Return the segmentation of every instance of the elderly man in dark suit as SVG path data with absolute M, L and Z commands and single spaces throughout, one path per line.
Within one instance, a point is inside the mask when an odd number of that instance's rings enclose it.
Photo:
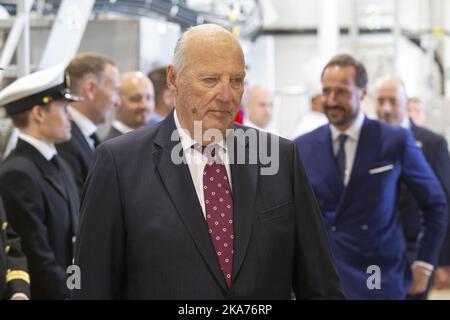
M 342 54 L 334 57 L 326 64 L 321 75 L 324 110 L 330 123 L 296 139 L 303 160 L 321 209 L 345 292 L 350 299 L 404 299 L 408 293 L 420 293 L 425 289 L 429 280 L 429 266 L 436 265 L 440 247 L 445 236 L 448 217 L 446 200 L 440 185 L 408 131 L 366 118 L 359 107 L 367 92 L 368 77 L 364 65 L 350 55 Z M 411 265 L 407 259 L 405 241 L 397 213 L 398 184 L 404 182 L 414 195 L 424 212 L 424 236 L 415 262 Z
M 427 161 L 441 184 L 448 203 L 450 200 L 450 160 L 447 143 L 444 137 L 433 132 L 425 128 L 415 125 L 408 117 L 407 113 L 408 99 L 405 86 L 403 82 L 399 77 L 389 75 L 382 78 L 377 82 L 375 94 L 377 104 L 376 108 L 379 119 L 395 126 L 401 126 L 409 130 L 413 133 L 417 145 L 422 151 Z M 410 260 L 413 261 L 417 256 L 423 233 L 421 229 L 421 222 L 423 218 L 423 212 L 415 199 L 409 190 L 403 184 L 399 200 L 399 211 L 406 238 Z M 437 267 L 435 271 L 435 278 L 437 287 L 442 287 L 449 286 L 450 282 L 450 230 L 448 230 L 441 252 Z M 424 293 L 416 296 L 416 298 L 426 299 L 428 290 Z M 433 271 L 432 265 L 429 272 Z M 450 217 L 450 207 L 448 213 Z
M 294 144 L 288 141 L 265 133 L 264 138 L 278 142 L 272 145 L 274 165 L 268 166 L 259 155 L 257 142 L 239 138 L 235 131 L 260 133 L 254 129 L 232 126 L 243 93 L 245 72 L 244 56 L 240 44 L 232 34 L 219 26 L 209 24 L 195 27 L 183 34 L 176 46 L 172 64 L 168 68 L 168 84 L 175 97 L 175 111 L 154 127 L 147 126 L 102 144 L 96 151 L 94 162 L 82 199 L 80 232 L 75 263 L 82 269 L 81 289 L 72 291 L 75 298 L 96 299 L 291 299 L 292 289 L 297 299 L 342 298 L 341 286 L 334 267 L 317 206 Z
M 69 291 L 66 285 L 66 268 L 72 263 L 74 250 L 75 234 L 78 223 L 78 211 L 79 203 L 75 185 L 68 167 L 58 155 L 54 143 L 70 140 L 70 117 L 67 112 L 67 102 L 79 100 L 67 89 L 64 77 L 64 66 L 56 66 L 18 79 L 0 93 L 0 100 L 14 124 L 19 130 L 19 138 L 16 148 L 0 165 L 0 194 L 3 200 L 8 219 L 14 229 L 20 236 L 23 251 L 27 255 L 31 279 L 31 298 L 36 299 L 64 299 L 69 297 Z

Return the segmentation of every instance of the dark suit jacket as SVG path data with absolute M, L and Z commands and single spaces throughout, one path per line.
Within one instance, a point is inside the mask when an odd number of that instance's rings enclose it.
M 108 133 L 103 140 L 103 141 L 107 141 L 108 140 L 119 136 L 123 134 L 117 129 L 113 126 L 112 125 Z
M 418 145 L 442 186 L 448 203 L 450 203 L 450 160 L 447 143 L 444 137 L 422 127 L 419 127 L 413 124 L 411 129 Z M 402 186 L 402 191 L 399 200 L 399 209 L 400 215 L 404 229 L 408 247 L 411 253 L 412 259 L 414 259 L 419 245 L 421 230 L 421 221 L 423 214 L 416 200 L 408 189 Z M 450 265 L 450 230 L 448 230 L 446 239 L 442 248 L 438 265 Z M 448 212 L 450 217 L 450 205 Z
M 28 273 L 27 260 L 21 248 L 19 236 L 13 231 L 10 225 L 7 221 L 1 198 L 0 201 L 0 300 L 5 299 L 9 299 L 16 293 L 23 293 L 29 297 L 30 295 L 29 283 L 18 277 L 7 282 L 6 281 L 7 270 L 14 272 L 18 271 Z
M 275 176 L 260 175 L 261 164 L 231 164 L 231 171 L 234 208 L 234 234 L 233 285 L 229 291 L 222 274 L 187 164 L 174 164 L 171 160 L 171 153 L 175 146 L 180 146 L 179 141 L 171 141 L 171 135 L 175 128 L 173 113 L 159 124 L 151 128 L 147 126 L 102 144 L 97 148 L 93 165 L 82 197 L 81 220 L 76 253 L 76 263 L 82 269 L 81 290 L 73 290 L 74 299 L 116 299 L 291 299 L 292 288 L 298 299 L 319 298 L 342 298 L 341 287 L 333 264 L 318 208 L 293 143 L 284 139 L 279 140 L 279 171 Z M 247 144 L 241 144 L 246 153 L 255 150 Z
M 398 127 L 394 127 L 366 118 L 362 127 L 350 179 L 346 189 L 340 179 L 334 159 L 329 125 L 323 126 L 296 139 L 306 169 L 323 215 L 338 269 L 346 295 L 353 299 L 404 299 L 412 281 L 410 266 L 406 254 L 406 247 L 401 224 L 397 212 L 398 187 L 401 182 L 405 183 L 414 195 L 424 212 L 424 233 L 418 252 L 418 259 L 436 265 L 447 227 L 447 207 L 445 197 L 439 182 L 426 162 L 409 131 Z M 371 290 L 367 284 L 372 271 L 371 266 L 378 266 L 380 270 L 380 288 Z
M 56 145 L 58 153 L 69 165 L 75 181 L 79 195 L 80 195 L 89 171 L 93 156 L 93 152 L 81 131 L 74 121 L 72 121 L 72 138 L 67 142 Z
M 69 174 L 67 166 L 61 162 L 66 173 L 64 179 L 59 176 L 57 170 L 53 164 L 45 159 L 35 148 L 26 142 L 19 139 L 16 149 L 10 154 L 0 166 L 0 194 L 3 199 L 8 218 L 14 230 L 20 235 L 22 247 L 28 259 L 31 281 L 31 294 L 33 299 L 60 299 L 67 298 L 69 294 L 66 284 L 66 268 L 72 264 L 74 235 L 77 227 L 78 213 L 78 199 L 74 183 Z

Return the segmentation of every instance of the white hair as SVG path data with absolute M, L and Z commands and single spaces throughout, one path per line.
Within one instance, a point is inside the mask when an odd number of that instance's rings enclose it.
M 187 31 L 183 33 L 177 41 L 176 45 L 175 46 L 174 52 L 171 63 L 173 66 L 176 73 L 180 73 L 183 68 L 184 68 L 185 60 L 185 49 L 188 36 L 185 36 L 192 27 L 187 30 Z

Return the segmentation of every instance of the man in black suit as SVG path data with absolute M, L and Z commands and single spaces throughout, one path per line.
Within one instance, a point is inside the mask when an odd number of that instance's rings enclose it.
M 19 236 L 14 232 L 9 224 L 8 224 L 1 199 L 0 200 L 0 300 L 5 299 L 11 299 L 16 300 L 20 299 L 25 300 L 29 299 L 30 295 L 30 291 L 29 286 L 30 282 L 30 278 L 28 273 L 27 260 L 21 249 L 20 240 Z
M 104 140 L 105 141 L 118 136 L 129 132 L 148 123 L 150 116 L 154 109 L 154 91 L 153 84 L 146 75 L 138 71 L 130 71 L 123 74 L 121 78 L 120 91 L 120 103 L 117 107 L 115 113 L 115 119 L 112 123 L 111 128 Z
M 27 257 L 31 278 L 31 298 L 36 299 L 68 299 L 69 293 L 66 283 L 66 268 L 72 264 L 75 233 L 78 222 L 78 199 L 75 185 L 67 165 L 58 157 L 54 143 L 70 140 L 70 117 L 67 112 L 67 101 L 75 101 L 79 98 L 70 94 L 64 80 L 64 66 L 60 65 L 19 78 L 0 93 L 0 100 L 14 124 L 19 130 L 19 138 L 16 148 L 0 165 L 0 195 L 3 200 L 8 219 L 15 231 L 19 234 L 23 250 Z
M 379 119 L 390 124 L 404 127 L 411 130 L 416 140 L 418 147 L 422 150 L 425 157 L 430 166 L 439 180 L 446 195 L 447 202 L 450 203 L 450 159 L 447 144 L 445 138 L 425 128 L 415 125 L 408 117 L 407 110 L 408 100 L 405 87 L 403 82 L 400 78 L 393 76 L 386 76 L 379 80 L 376 87 L 377 112 Z M 411 261 L 414 261 L 421 239 L 420 222 L 423 214 L 411 193 L 403 184 L 399 200 L 399 212 L 408 246 L 408 254 Z M 447 236 L 442 248 L 438 266 L 435 271 L 435 279 L 437 287 L 450 286 L 450 232 L 447 232 Z M 418 295 L 417 298 L 425 299 L 428 293 L 428 289 L 424 294 Z M 430 273 L 433 272 L 433 268 L 429 267 Z
M 207 24 L 194 27 L 185 33 L 177 43 L 172 64 L 168 68 L 168 84 L 175 97 L 175 110 L 158 125 L 151 127 L 147 126 L 102 144 L 97 148 L 82 200 L 80 229 L 75 263 L 82 269 L 81 290 L 73 290 L 74 297 L 80 299 L 290 299 L 293 290 L 297 299 L 342 298 L 343 294 L 333 262 L 317 206 L 294 144 L 290 141 L 246 127 L 232 126 L 243 93 L 245 72 L 244 56 L 238 41 L 231 33 L 216 25 Z M 273 149 L 271 166 L 258 154 L 268 143 Z M 251 139 L 252 134 L 259 137 L 262 147 L 258 150 L 258 142 Z M 238 136 L 239 132 L 250 137 L 247 141 Z
M 79 54 L 70 63 L 66 70 L 70 80 L 70 89 L 83 99 L 72 104 L 67 108 L 72 118 L 72 138 L 67 142 L 57 145 L 58 153 L 66 160 L 70 167 L 76 183 L 80 195 L 87 176 L 92 159 L 94 149 L 100 142 L 97 132 L 97 125 L 105 122 L 108 115 L 119 102 L 118 90 L 120 81 L 119 77 L 119 73 L 113 61 L 106 57 L 95 54 Z

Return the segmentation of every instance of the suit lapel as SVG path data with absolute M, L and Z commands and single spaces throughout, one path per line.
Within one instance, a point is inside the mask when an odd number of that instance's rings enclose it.
M 332 138 L 330 129 L 328 124 L 328 126 L 322 128 L 323 131 L 318 140 L 319 146 L 318 150 L 321 150 L 324 154 L 320 153 L 320 157 L 316 158 L 320 163 L 320 175 L 323 179 L 323 183 L 327 186 L 332 194 L 334 194 L 338 200 L 342 195 L 344 188 L 343 182 L 342 182 L 336 165 L 332 142 Z
M 63 197 L 67 202 L 68 200 L 68 196 L 64 187 L 63 182 L 58 176 L 58 173 L 53 171 L 53 168 L 51 173 L 49 170 L 46 172 L 43 171 L 43 175 L 45 180 Z
M 86 139 L 81 131 L 81 130 L 73 120 L 71 124 L 72 126 L 72 134 L 75 141 L 79 144 L 83 159 L 84 159 L 85 163 L 89 164 L 91 161 L 93 157 L 93 151 L 86 140 Z
M 338 214 L 336 217 L 337 220 L 344 210 L 346 205 L 353 199 L 358 196 L 358 186 L 360 186 L 367 182 L 369 171 L 377 157 L 379 145 L 380 131 L 379 123 L 375 121 L 365 118 L 358 141 L 355 157 L 350 178 L 347 186 L 344 190 L 342 197 L 337 209 Z
M 16 148 L 17 152 L 25 154 L 29 158 L 34 162 L 41 172 L 44 178 L 54 190 L 56 190 L 66 201 L 68 198 L 67 194 L 61 180 L 58 175 L 57 169 L 48 161 L 32 146 L 23 140 L 19 139 L 18 143 Z
M 244 260 L 251 233 L 252 221 L 254 218 L 254 206 L 257 187 L 258 164 L 239 164 L 237 154 L 241 150 L 245 150 L 246 155 L 246 159 L 249 159 L 248 154 L 257 150 L 249 150 L 248 140 L 244 146 L 241 141 L 237 141 L 236 136 L 232 139 L 227 139 L 233 143 L 228 145 L 228 150 L 233 150 L 232 154 L 229 153 L 232 158 L 230 167 L 231 171 L 233 200 L 234 242 L 233 275 L 233 282 L 238 274 Z
M 175 150 L 183 151 L 177 134 L 177 141 L 171 141 L 171 137 L 176 128 L 172 112 L 162 123 L 154 143 L 152 154 L 158 172 L 169 196 L 174 204 L 180 217 L 187 229 L 196 246 L 206 262 L 210 270 L 224 290 L 228 290 L 225 280 L 222 273 L 209 235 L 208 228 L 199 203 L 195 188 L 193 184 L 188 165 L 186 164 L 175 164 L 171 158 L 171 152 L 177 144 L 180 148 Z
M 73 235 L 75 235 L 78 228 L 78 220 L 79 204 L 78 193 L 76 189 L 76 185 L 72 178 L 70 174 L 70 169 L 61 157 L 60 161 L 62 165 L 62 170 L 64 170 L 63 178 L 64 182 L 65 189 L 68 195 L 69 209 L 70 207 L 71 222 Z

